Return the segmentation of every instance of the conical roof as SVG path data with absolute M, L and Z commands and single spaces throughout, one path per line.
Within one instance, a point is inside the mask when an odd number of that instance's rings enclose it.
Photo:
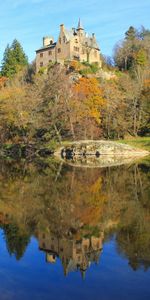
M 81 19 L 79 18 L 77 30 L 81 30 L 80 29 L 84 30 L 83 25 L 82 27 Z

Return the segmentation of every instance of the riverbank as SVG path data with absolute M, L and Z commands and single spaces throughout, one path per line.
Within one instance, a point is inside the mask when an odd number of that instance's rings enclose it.
M 119 140 L 117 141 L 118 143 L 127 144 L 135 148 L 144 149 L 142 150 L 150 151 L 150 137 L 140 137 L 136 138 L 122 140 Z
M 94 156 L 98 158 L 100 155 L 115 156 L 125 156 L 128 158 L 136 156 L 145 156 L 150 154 L 150 137 L 145 137 L 147 138 L 143 138 L 120 140 L 115 141 L 99 140 L 92 140 L 70 141 L 63 141 L 61 145 L 55 144 L 55 146 L 51 144 L 47 145 L 25 144 L 9 144 L 1 145 L 0 150 L 0 157 L 24 158 L 31 157 L 33 158 L 39 156 L 43 157 L 47 157 L 53 155 L 59 157 L 66 157 L 65 153 L 69 154 L 69 155 L 78 157 L 79 155 L 84 157 L 89 156 Z

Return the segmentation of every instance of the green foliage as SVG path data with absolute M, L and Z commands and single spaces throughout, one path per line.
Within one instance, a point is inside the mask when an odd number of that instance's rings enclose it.
M 131 25 L 125 34 L 125 39 L 129 41 L 133 41 L 137 36 L 137 32 L 135 28 L 132 26 Z
M 23 67 L 28 65 L 28 60 L 26 56 L 20 43 L 15 39 L 10 47 L 8 44 L 7 46 L 4 53 L 2 64 L 1 75 L 4 76 L 11 78 L 20 71 Z
M 84 68 L 80 68 L 82 69 L 78 72 L 82 75 L 95 74 L 98 72 L 99 68 L 98 64 L 94 63 L 90 64 L 88 62 L 84 62 L 81 64 L 85 67 Z
M 19 260 L 23 256 L 28 244 L 30 240 L 30 235 L 25 232 L 20 232 L 19 228 L 14 224 L 7 224 L 3 226 L 4 231 L 5 235 L 6 243 L 8 251 L 10 255 L 15 255 L 16 259 Z
M 149 50 L 150 46 L 150 35 L 149 30 L 146 30 L 143 26 L 139 32 L 133 27 L 131 26 L 125 34 L 125 38 L 122 43 L 116 46 L 114 58 L 116 66 L 122 71 L 123 70 L 127 70 L 131 71 L 135 70 L 138 65 L 143 66 L 147 66 L 150 62 L 150 54 Z
M 147 62 L 147 55 L 145 50 L 144 49 L 140 49 L 137 53 L 136 60 L 137 65 L 144 66 L 146 66 Z
M 128 144 L 134 147 L 139 148 L 150 151 L 150 137 L 142 137 L 144 138 L 139 137 L 138 138 L 132 139 L 119 140 L 118 142 L 119 142 L 123 143 Z

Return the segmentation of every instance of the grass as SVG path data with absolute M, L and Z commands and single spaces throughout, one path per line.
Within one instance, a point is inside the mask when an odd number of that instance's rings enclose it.
M 137 148 L 150 151 L 150 137 L 137 137 L 139 138 L 135 138 L 122 140 L 116 141 L 118 142 L 130 145 L 136 148 Z

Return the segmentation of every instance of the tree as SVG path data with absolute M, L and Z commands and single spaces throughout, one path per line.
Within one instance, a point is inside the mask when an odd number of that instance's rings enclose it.
M 66 135 L 69 130 L 74 139 L 73 112 L 73 101 L 71 101 L 72 97 L 72 85 L 71 81 L 66 73 L 66 69 L 59 65 L 53 65 L 49 70 L 47 75 L 45 75 L 44 81 L 39 78 L 35 81 L 37 86 L 39 80 L 38 90 L 39 88 L 39 94 L 41 98 L 41 102 L 39 106 L 40 116 L 41 122 L 40 120 L 41 127 L 45 128 L 51 137 L 55 137 L 61 144 L 62 136 Z
M 11 81 L 7 79 L 6 86 L 3 86 L 0 91 L 0 140 L 2 144 L 9 140 L 14 143 L 20 141 L 24 143 L 29 141 L 36 125 L 37 115 L 34 118 L 38 104 L 38 98 L 34 97 L 32 84 L 27 84 L 24 77 L 25 75 L 24 70 L 18 73 Z
M 125 34 L 125 38 L 124 39 L 121 43 L 116 46 L 114 58 L 116 66 L 121 70 L 126 71 L 128 70 L 132 72 L 138 65 L 140 65 L 144 67 L 148 64 L 150 63 L 150 35 L 149 31 L 142 27 L 140 31 L 138 32 L 135 28 L 131 26 Z
M 125 32 L 125 39 L 127 40 L 134 41 L 132 40 L 136 39 L 137 35 L 137 33 L 136 29 L 132 26 L 128 27 L 130 28 Z
M 88 78 L 82 77 L 84 78 L 81 78 L 75 83 L 74 88 L 74 95 L 77 105 L 77 109 L 76 122 L 80 125 L 79 130 L 82 137 L 82 131 L 84 131 L 84 139 L 88 138 L 86 137 L 93 138 L 100 134 L 101 112 L 103 107 L 105 103 L 104 99 L 102 95 L 102 91 L 99 84 L 98 80 L 95 78 Z
M 106 100 L 106 104 L 103 110 L 102 126 L 104 135 L 107 139 L 118 138 L 123 138 L 126 132 L 128 127 L 128 123 L 126 121 L 126 113 L 127 105 L 126 101 L 125 96 L 120 87 L 120 80 L 121 79 L 117 78 L 116 79 L 112 79 L 103 83 L 102 84 L 103 96 Z
M 5 50 L 2 63 L 2 67 L 1 72 L 2 76 L 5 76 L 11 78 L 19 71 L 23 68 L 23 67 L 28 65 L 28 60 L 20 43 L 15 39 L 10 47 L 8 44 Z

